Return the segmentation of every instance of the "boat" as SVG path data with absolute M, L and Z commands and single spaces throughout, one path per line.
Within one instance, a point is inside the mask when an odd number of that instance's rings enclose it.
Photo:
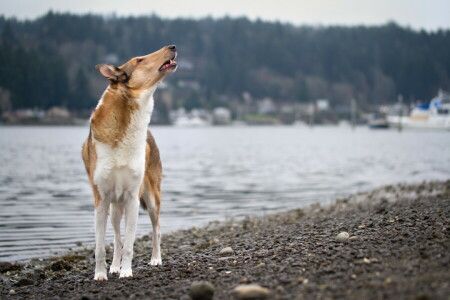
M 368 127 L 372 129 L 387 129 L 389 128 L 389 124 L 387 120 L 385 119 L 374 119 L 370 121 L 369 120 Z
M 389 128 L 389 124 L 385 114 L 378 112 L 372 115 L 368 122 L 368 125 L 370 129 L 387 129 Z
M 179 117 L 174 123 L 175 126 L 180 127 L 206 127 L 211 125 L 212 124 L 208 121 L 196 116 L 189 117 L 183 116 L 184 117 Z
M 403 128 L 433 129 L 450 130 L 450 95 L 444 91 L 440 90 L 437 96 L 428 103 L 418 105 L 413 108 L 409 116 L 393 115 L 387 117 L 388 122 L 392 127 Z

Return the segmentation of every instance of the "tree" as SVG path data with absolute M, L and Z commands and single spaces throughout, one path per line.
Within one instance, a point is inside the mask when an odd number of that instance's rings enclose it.
M 74 82 L 74 88 L 72 92 L 71 98 L 71 102 L 69 104 L 69 108 L 76 109 L 84 109 L 92 107 L 95 103 L 94 99 L 91 92 L 90 83 L 85 71 L 80 67 L 77 72 Z

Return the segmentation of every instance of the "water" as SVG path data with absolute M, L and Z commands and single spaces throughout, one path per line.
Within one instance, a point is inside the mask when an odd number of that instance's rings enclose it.
M 261 214 L 299 207 L 316 202 L 326 203 L 340 196 L 388 184 L 450 178 L 450 133 L 422 131 L 372 131 L 360 128 L 354 130 L 333 127 L 312 129 L 296 127 L 185 128 L 153 127 L 152 131 L 160 148 L 164 171 L 161 225 L 163 232 L 200 225 L 209 221 L 252 214 Z M 93 203 L 91 192 L 80 155 L 81 145 L 88 133 L 88 127 L 0 127 L 0 261 L 24 260 L 33 257 L 49 256 L 53 253 L 77 247 L 76 241 L 91 246 L 94 240 Z M 151 229 L 149 217 L 141 212 L 138 227 L 138 235 L 148 234 Z M 107 241 L 112 242 L 112 231 L 109 223 Z

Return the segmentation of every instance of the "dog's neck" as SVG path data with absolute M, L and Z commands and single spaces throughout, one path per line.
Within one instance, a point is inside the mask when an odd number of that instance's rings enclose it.
M 126 135 L 133 134 L 141 134 L 145 135 L 149 124 L 154 104 L 153 95 L 156 89 L 156 86 L 143 91 L 136 97 L 132 97 L 131 94 L 124 89 L 112 88 L 110 85 L 105 91 L 90 120 L 93 137 L 98 141 L 115 147 L 124 139 Z

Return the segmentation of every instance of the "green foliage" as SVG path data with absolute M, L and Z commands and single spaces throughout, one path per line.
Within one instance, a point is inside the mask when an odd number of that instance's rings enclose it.
M 308 102 L 317 98 L 328 98 L 335 104 L 347 103 L 351 98 L 357 98 L 360 105 L 378 104 L 395 101 L 397 94 L 403 94 L 406 100 L 422 99 L 426 100 L 435 95 L 438 88 L 450 89 L 450 30 L 432 32 L 416 31 L 398 26 L 394 23 L 375 27 L 297 27 L 287 24 L 251 21 L 245 18 L 232 18 L 194 20 L 184 19 L 165 20 L 156 16 L 119 18 L 90 15 L 82 16 L 50 12 L 34 21 L 20 21 L 0 17 L 0 65 L 0 86 L 10 91 L 13 107 L 46 107 L 62 104 L 74 109 L 81 109 L 94 106 L 102 87 L 93 66 L 104 61 L 112 54 L 119 58 L 119 64 L 134 56 L 150 53 L 165 45 L 176 44 L 179 51 L 179 61 L 188 61 L 193 65 L 192 69 L 180 67 L 176 75 L 167 81 L 188 80 L 198 82 L 201 89 L 181 94 L 182 102 L 192 108 L 200 106 L 209 107 L 215 106 L 210 102 L 224 94 L 233 99 L 240 98 L 245 90 L 255 98 L 272 97 L 275 101 Z

